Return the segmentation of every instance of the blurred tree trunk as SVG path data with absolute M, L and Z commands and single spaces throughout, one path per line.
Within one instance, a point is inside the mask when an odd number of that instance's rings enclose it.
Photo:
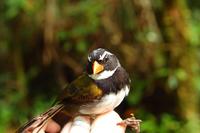
M 16 46 L 15 46 L 13 54 L 13 59 L 15 68 L 16 76 L 16 83 L 19 94 L 23 97 L 27 95 L 27 83 L 26 76 L 24 70 L 24 66 L 22 56 L 21 47 L 20 49 L 20 44 L 15 44 L 18 42 L 16 41 L 14 45 L 18 45 Z
M 150 1 L 152 0 L 132 0 L 133 4 L 133 8 L 134 8 L 137 19 L 134 21 L 137 21 L 138 32 L 146 33 L 140 41 L 142 42 L 153 43 L 159 43 L 163 40 L 162 37 L 160 30 L 160 29 L 156 20 L 155 13 L 152 6 L 154 4 Z
M 56 43 L 55 32 L 55 23 L 56 17 L 55 19 L 56 7 L 56 0 L 46 0 L 46 4 L 45 7 L 46 5 L 44 12 L 44 45 L 43 60 L 44 64 L 48 64 L 52 62 L 53 60 L 57 59 L 57 53 L 56 49 L 57 49 Z
M 23 57 L 23 45 L 25 45 L 21 43 L 24 42 L 20 39 L 22 38 L 20 33 L 23 31 L 20 28 L 22 27 L 22 23 L 24 22 L 19 22 L 23 20 L 23 15 L 21 15 L 17 18 L 15 23 L 11 23 L 12 30 L 11 31 L 11 36 L 13 36 L 13 38 L 10 42 L 12 54 L 12 58 L 14 69 L 14 70 L 16 77 L 15 76 L 16 83 L 16 87 L 18 91 L 19 95 L 20 93 L 20 98 L 25 98 L 25 97 L 27 94 L 27 78 L 25 74 L 24 62 Z M 26 104 L 26 100 L 24 100 L 25 105 Z
M 197 76 L 198 72 L 193 68 L 198 65 L 196 61 L 195 49 L 189 43 L 188 34 L 188 30 L 191 30 L 188 28 L 187 21 L 189 16 L 190 18 L 190 13 L 187 6 L 186 5 L 186 1 L 184 0 L 165 0 L 165 8 L 163 16 L 163 21 L 165 33 L 165 38 L 169 45 L 170 59 L 169 64 L 173 72 L 171 73 L 175 73 L 179 81 L 178 94 L 178 98 L 181 112 L 182 118 L 184 118 L 187 122 L 187 124 L 184 132 L 196 133 L 200 130 L 199 128 L 195 128 L 193 127 L 198 127 L 200 123 L 198 123 L 199 116 L 198 109 L 199 101 L 197 89 L 194 86 L 194 81 Z

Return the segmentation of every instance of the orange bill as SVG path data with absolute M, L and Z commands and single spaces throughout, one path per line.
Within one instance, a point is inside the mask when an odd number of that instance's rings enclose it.
M 104 70 L 104 66 L 100 64 L 96 61 L 94 61 L 93 66 L 93 74 L 95 74 L 99 73 Z

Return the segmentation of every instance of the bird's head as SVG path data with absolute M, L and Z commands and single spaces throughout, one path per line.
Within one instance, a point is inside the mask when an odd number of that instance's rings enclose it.
M 112 76 L 116 70 L 117 68 L 121 66 L 116 56 L 110 52 L 104 49 L 100 48 L 93 50 L 88 56 L 88 63 L 86 69 L 86 71 L 91 78 L 95 80 L 99 80 L 108 78 Z

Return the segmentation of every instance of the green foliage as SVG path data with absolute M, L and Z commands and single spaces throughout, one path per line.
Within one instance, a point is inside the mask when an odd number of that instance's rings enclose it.
M 147 113 L 145 114 L 146 118 L 142 123 L 141 130 L 141 132 L 148 133 L 176 133 L 180 131 L 181 127 L 181 123 L 177 120 L 172 115 L 168 114 L 164 114 L 162 115 L 160 120 L 158 122 L 154 116 Z
M 131 107 L 132 106 L 136 105 L 141 101 L 142 97 L 145 87 L 147 87 L 148 84 L 147 81 L 138 79 L 135 78 L 133 82 L 132 81 L 131 91 L 129 95 L 129 97 L 127 97 L 127 100 Z
M 5 1 L 6 10 L 5 15 L 5 16 L 7 19 L 11 19 L 15 17 L 19 14 L 21 9 L 23 8 L 25 4 L 25 0 L 9 0 Z

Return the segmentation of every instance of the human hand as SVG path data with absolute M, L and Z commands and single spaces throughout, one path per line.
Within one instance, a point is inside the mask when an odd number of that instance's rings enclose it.
M 67 123 L 65 125 L 61 130 L 61 128 L 57 123 L 52 120 L 50 120 L 43 130 L 42 130 L 38 133 L 45 133 L 43 132 L 51 133 L 55 133 L 59 132 L 64 133 L 80 133 L 78 132 L 85 133 L 101 133 L 103 132 L 108 133 L 112 132 L 117 133 L 124 133 L 126 128 L 127 127 L 117 125 L 117 123 L 121 122 L 122 120 L 118 114 L 114 111 L 110 111 L 110 112 L 105 113 L 98 116 L 91 122 L 91 121 L 90 117 L 86 116 L 79 116 L 73 119 L 75 120 L 71 121 L 70 121 Z M 35 132 L 37 129 L 33 131 Z

